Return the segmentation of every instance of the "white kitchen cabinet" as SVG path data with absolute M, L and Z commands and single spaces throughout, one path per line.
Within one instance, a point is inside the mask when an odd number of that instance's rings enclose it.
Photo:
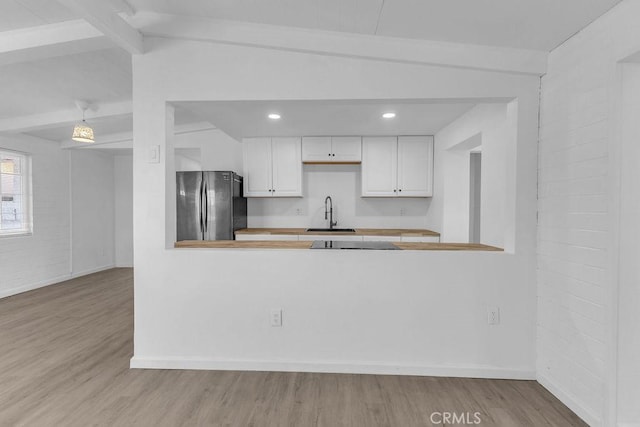
M 362 156 L 362 138 L 358 136 L 355 137 L 351 136 L 346 136 L 342 137 L 331 137 L 332 151 L 332 162 L 361 162 Z
M 363 137 L 362 146 L 362 196 L 371 197 L 397 197 L 397 137 Z
M 362 158 L 362 138 L 358 136 L 334 137 L 304 137 L 302 140 L 302 156 L 303 162 L 310 163 L 359 163 Z
M 324 137 L 302 137 L 302 158 L 303 162 L 309 162 L 313 163 L 318 162 L 327 162 L 331 161 L 331 137 L 328 136 Z
M 424 243 L 439 243 L 440 241 L 440 237 L 438 236 L 402 236 L 401 239 L 402 242 Z
M 363 154 L 362 167 L 362 197 L 432 197 L 433 155 L 433 138 L 429 136 L 401 137 L 364 137 L 362 147 Z
M 401 242 L 401 237 L 399 236 L 369 236 L 365 235 L 364 237 L 363 235 L 363 241 L 380 241 L 397 242 Z
M 433 137 L 429 136 L 398 136 L 398 197 L 431 197 L 433 185 L 432 183 L 433 175 Z
M 300 138 L 244 138 L 243 143 L 244 147 L 244 197 L 302 197 L 302 178 L 301 145 Z
M 327 234 L 323 235 L 314 235 L 307 234 L 303 235 L 299 235 L 299 241 L 314 241 L 318 240 L 323 241 L 331 241 L 329 240 L 338 241 L 363 241 L 363 237 L 358 235 L 331 235 Z
M 268 234 L 238 234 L 234 237 L 239 241 L 299 241 L 299 235 L 285 235 L 279 234 L 281 235 L 275 234 L 272 235 Z

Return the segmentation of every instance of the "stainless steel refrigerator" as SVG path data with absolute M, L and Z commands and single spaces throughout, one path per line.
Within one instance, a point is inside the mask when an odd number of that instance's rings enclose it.
M 243 195 L 243 178 L 232 171 L 205 171 L 203 172 L 177 172 L 176 176 L 177 192 L 177 240 L 234 240 L 234 231 L 247 227 L 247 200 Z

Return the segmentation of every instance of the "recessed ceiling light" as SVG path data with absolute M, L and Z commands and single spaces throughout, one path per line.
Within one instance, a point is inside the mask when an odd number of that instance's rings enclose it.
M 383 118 L 388 119 L 395 118 L 396 116 L 396 114 L 392 112 L 387 112 L 382 115 Z
M 268 114 L 268 118 L 273 120 L 277 120 L 281 118 L 281 116 L 280 115 L 275 113 L 270 113 L 272 114 Z

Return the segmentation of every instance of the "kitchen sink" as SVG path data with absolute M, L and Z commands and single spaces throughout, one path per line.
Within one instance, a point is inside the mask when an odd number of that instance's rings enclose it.
M 351 228 L 309 228 L 304 231 L 309 232 L 334 232 L 351 233 L 355 233 L 356 230 Z

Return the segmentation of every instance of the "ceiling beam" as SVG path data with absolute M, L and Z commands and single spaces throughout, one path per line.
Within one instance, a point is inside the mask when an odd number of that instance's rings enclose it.
M 117 10 L 124 13 L 128 16 L 132 16 L 136 14 L 137 12 L 136 8 L 127 0 L 109 0 L 114 6 Z
M 16 63 L 43 59 L 91 51 L 113 47 L 113 43 L 99 31 L 83 19 L 26 28 L 10 31 L 0 32 L 0 66 Z
M 132 54 L 144 54 L 143 37 L 139 31 L 132 27 L 113 10 L 105 0 L 58 0 L 58 1 L 83 18 L 119 46 L 123 48 Z
M 126 20 L 147 36 L 151 36 L 231 44 L 317 54 L 449 67 L 534 75 L 539 76 L 546 73 L 548 52 L 512 48 L 399 38 L 288 27 L 233 21 L 226 21 L 200 17 L 168 15 L 142 11 Z
M 71 125 L 81 120 L 82 114 L 76 107 L 71 109 L 63 110 L 39 114 L 9 118 L 0 120 L 0 133 L 6 133 L 11 134 L 28 132 L 45 129 L 49 129 L 68 124 Z M 85 116 L 87 120 L 128 115 L 132 114 L 132 103 L 129 99 L 128 101 L 98 105 L 95 110 L 87 110 Z
M 95 143 L 79 143 L 71 141 L 70 138 L 59 142 L 62 149 L 84 149 L 91 148 L 112 149 L 133 148 L 133 131 L 127 131 L 103 135 L 95 134 Z M 209 122 L 203 121 L 176 125 L 174 131 L 175 135 L 189 134 L 218 129 Z

